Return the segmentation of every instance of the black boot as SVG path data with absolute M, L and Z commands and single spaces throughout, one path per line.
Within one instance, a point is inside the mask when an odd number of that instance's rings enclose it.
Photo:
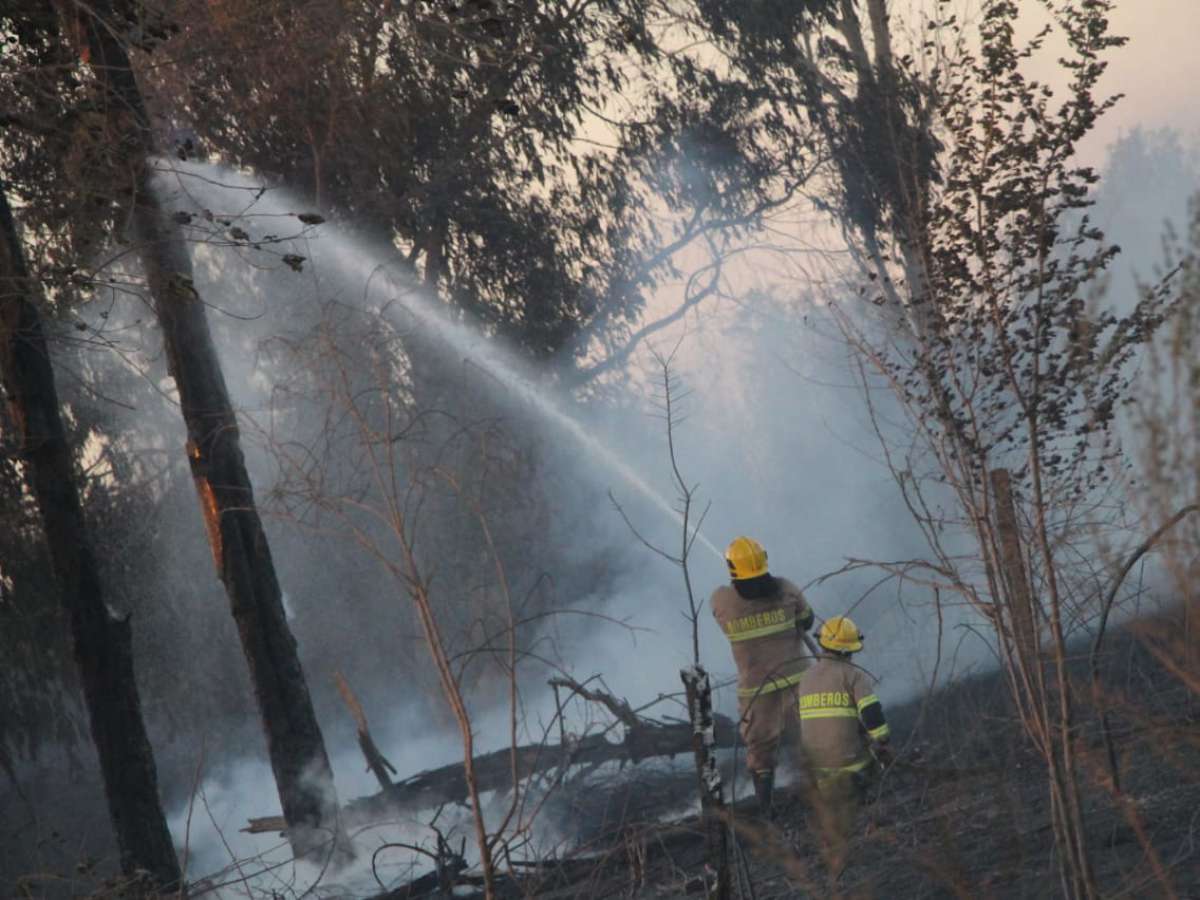
M 759 812 L 761 817 L 768 820 L 772 819 L 772 800 L 774 777 L 773 769 L 751 772 L 756 797 L 759 805 Z

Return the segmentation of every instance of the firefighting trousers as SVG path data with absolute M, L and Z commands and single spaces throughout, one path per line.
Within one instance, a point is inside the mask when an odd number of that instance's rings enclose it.
M 810 789 L 809 797 L 819 831 L 819 838 L 827 863 L 832 871 L 840 872 L 845 863 L 848 843 L 853 833 L 861 797 L 860 774 L 846 771 L 819 776 Z
M 798 691 L 793 684 L 782 689 L 749 696 L 739 696 L 739 714 L 741 738 L 745 748 L 747 767 L 750 771 L 774 770 L 777 766 L 780 744 L 784 744 L 791 762 L 798 744 L 799 734 Z

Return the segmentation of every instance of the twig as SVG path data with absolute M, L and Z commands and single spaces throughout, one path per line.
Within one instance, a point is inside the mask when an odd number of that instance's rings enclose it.
M 190 832 L 195 799 L 198 791 L 206 755 L 206 741 L 202 738 L 200 752 L 193 778 L 185 823 L 185 830 L 178 896 L 179 900 L 183 900 L 186 896 L 187 872 L 190 854 Z
M 562 676 L 552 679 L 548 683 L 554 688 L 557 698 L 557 689 L 561 687 L 566 688 L 582 698 L 602 705 L 608 709 L 617 719 L 630 728 L 642 728 L 645 724 L 634 712 L 627 701 L 618 699 L 606 692 L 589 690 L 585 686 L 566 676 Z
M 1101 708 L 1099 681 L 1099 654 L 1106 631 L 1107 621 L 1118 591 L 1135 564 L 1163 537 L 1176 525 L 1190 514 L 1200 510 L 1200 504 L 1191 504 L 1179 510 L 1152 534 L 1129 556 L 1113 581 L 1104 602 L 1098 627 L 1089 658 L 1092 698 L 1100 713 L 1101 727 L 1109 770 L 1114 792 L 1120 795 L 1119 769 L 1106 708 Z

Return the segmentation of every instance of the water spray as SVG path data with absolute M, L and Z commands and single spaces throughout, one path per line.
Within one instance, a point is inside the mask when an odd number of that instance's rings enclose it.
M 372 254 L 332 229 L 327 229 L 316 239 L 338 271 L 344 273 L 370 272 L 364 296 L 368 296 L 378 274 L 391 295 L 374 311 L 397 326 L 397 303 L 424 328 L 435 335 L 443 344 L 475 365 L 537 412 L 540 417 L 574 439 L 578 445 L 637 491 L 683 529 L 683 515 L 625 462 L 567 413 L 537 385 L 537 380 L 525 365 L 495 341 L 487 338 L 474 328 L 454 321 L 404 273 L 398 273 L 381 264 Z M 261 215 L 271 218 L 293 216 L 295 203 L 284 191 L 264 189 L 241 174 L 222 169 L 220 177 L 213 177 L 211 165 L 171 162 L 171 172 L 195 177 L 205 184 L 253 192 L 254 198 L 237 215 Z M 720 561 L 724 555 L 693 525 L 688 536 L 702 545 Z
M 649 485 L 637 472 L 573 418 L 563 411 L 554 400 L 542 391 L 520 363 L 498 345 L 467 326 L 451 321 L 415 288 L 389 270 L 379 268 L 389 286 L 398 292 L 396 302 L 430 332 L 531 407 L 544 419 L 569 435 L 581 446 L 683 528 L 683 514 Z M 364 252 L 335 234 L 330 239 L 334 253 L 340 258 L 345 254 L 347 267 L 360 268 L 371 261 Z M 724 555 L 700 532 L 692 527 L 690 534 L 720 561 Z M 394 305 L 389 302 L 376 311 L 394 322 Z
M 396 298 L 397 303 L 448 346 L 463 354 L 465 359 L 478 367 L 508 391 L 530 406 L 544 419 L 568 434 L 580 445 L 683 528 L 684 524 L 682 513 L 649 485 L 636 471 L 556 404 L 554 400 L 538 388 L 533 378 L 521 371 L 522 365 L 494 343 L 468 327 L 449 320 L 439 311 L 432 307 L 427 298 L 389 271 L 383 270 L 390 287 L 398 289 L 402 296 Z M 705 536 L 693 527 L 694 538 L 721 561 L 724 556 Z M 393 305 L 389 303 L 377 311 L 386 318 L 393 319 Z M 335 252 L 341 253 L 344 249 L 340 245 Z M 360 254 L 355 247 L 351 251 Z

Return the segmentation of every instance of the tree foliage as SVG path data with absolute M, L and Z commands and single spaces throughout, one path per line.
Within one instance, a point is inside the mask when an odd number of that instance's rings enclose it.
M 701 234 L 752 222 L 756 210 L 770 201 L 768 178 L 779 174 L 778 157 L 763 140 L 753 100 L 684 56 L 668 57 L 645 4 L 621 0 L 597 2 L 335 3 L 229 3 L 213 7 L 182 4 L 179 33 L 165 51 L 172 64 L 156 69 L 157 104 L 164 115 L 203 135 L 205 147 L 311 195 L 336 217 L 389 238 L 438 296 L 539 359 L 583 354 L 593 339 L 620 338 L 642 309 L 645 292 L 670 270 L 673 254 Z

